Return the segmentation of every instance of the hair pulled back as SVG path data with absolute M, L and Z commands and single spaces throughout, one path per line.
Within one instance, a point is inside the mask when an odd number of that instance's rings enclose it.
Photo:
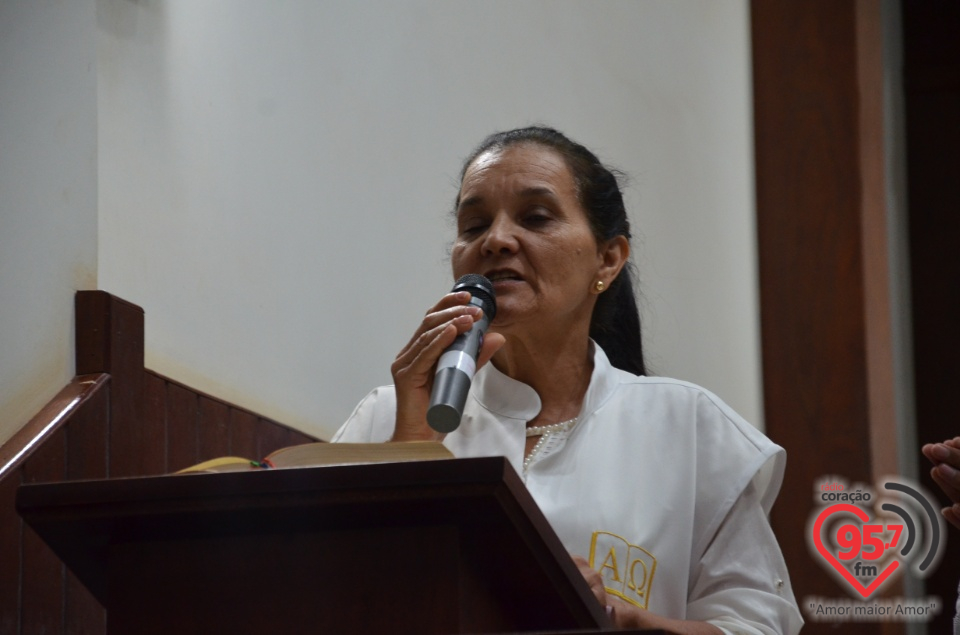
M 574 178 L 580 203 L 586 213 L 593 234 L 598 243 L 603 243 L 617 236 L 623 236 L 629 241 L 631 237 L 629 223 L 621 191 L 615 173 L 603 165 L 591 151 L 550 127 L 532 126 L 491 134 L 478 145 L 465 161 L 460 176 L 461 183 L 468 167 L 484 152 L 522 144 L 536 144 L 549 148 L 563 157 Z M 604 293 L 599 294 L 591 317 L 590 336 L 604 351 L 614 367 L 639 375 L 645 374 L 639 314 L 634 293 L 634 269 L 629 261 Z

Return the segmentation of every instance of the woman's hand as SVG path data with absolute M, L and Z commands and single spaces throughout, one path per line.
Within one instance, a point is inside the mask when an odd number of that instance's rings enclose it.
M 397 398 L 396 426 L 391 441 L 440 440 L 444 435 L 431 429 L 427 423 L 426 415 L 438 359 L 459 334 L 467 332 L 482 315 L 481 308 L 468 304 L 471 297 L 468 292 L 449 293 L 429 310 L 408 344 L 401 350 L 391 367 Z M 478 369 L 489 360 L 505 341 L 502 335 L 489 332 L 484 338 L 477 362 Z
M 594 595 L 607 612 L 613 624 L 618 628 L 647 629 L 658 629 L 678 635 L 723 635 L 718 628 L 706 622 L 670 619 L 653 614 L 607 593 L 601 576 L 584 558 L 574 555 L 573 559 Z
M 954 504 L 942 510 L 943 516 L 956 527 L 960 529 L 960 436 L 939 443 L 923 445 L 922 453 L 934 464 L 930 475 Z

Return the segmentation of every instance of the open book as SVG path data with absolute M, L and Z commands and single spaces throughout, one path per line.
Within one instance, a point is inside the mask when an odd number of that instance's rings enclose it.
M 259 461 L 239 457 L 229 456 L 212 459 L 176 472 L 177 474 L 207 472 L 225 472 L 313 466 L 395 462 L 450 459 L 455 457 L 441 442 L 425 441 L 419 442 L 376 443 L 327 443 L 321 442 L 302 444 L 279 449 Z

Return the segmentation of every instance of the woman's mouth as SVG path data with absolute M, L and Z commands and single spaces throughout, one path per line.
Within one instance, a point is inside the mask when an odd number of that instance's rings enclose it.
M 513 282 L 519 282 L 523 280 L 522 276 L 516 272 L 511 270 L 496 270 L 486 273 L 485 276 L 494 284 L 500 283 Z

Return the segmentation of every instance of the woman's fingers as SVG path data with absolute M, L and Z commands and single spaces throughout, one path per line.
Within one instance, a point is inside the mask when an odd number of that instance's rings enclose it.
M 603 579 L 597 571 L 593 569 L 585 559 L 577 555 L 571 555 L 574 562 L 600 604 L 605 607 L 608 603 Z
M 397 412 L 393 440 L 398 441 L 425 440 L 439 440 L 443 436 L 427 426 L 426 415 L 435 373 L 436 364 L 445 349 L 450 346 L 459 334 L 467 332 L 482 313 L 478 307 L 466 304 L 469 300 L 469 294 L 448 294 L 429 310 L 408 344 L 398 355 L 391 367 L 397 396 Z
M 931 470 L 932 478 L 954 504 L 942 510 L 944 518 L 953 525 L 960 529 L 960 437 L 955 437 L 940 443 L 925 444 L 920 451 L 935 465 Z
M 960 470 L 960 437 L 953 438 L 940 443 L 935 443 L 925 444 L 921 450 L 924 455 L 935 464 L 946 462 Z
M 488 362 L 493 356 L 506 342 L 505 336 L 498 333 L 487 333 L 484 337 L 482 345 L 478 355 L 477 364 L 478 369 Z
M 473 323 L 473 318 L 469 315 L 461 315 L 446 321 L 422 333 L 412 341 L 398 356 L 392 366 L 392 371 L 396 382 L 401 383 L 404 377 L 417 377 L 424 375 L 416 383 L 420 386 L 430 384 L 430 371 L 445 348 L 451 344 L 459 333 L 468 330 Z
M 931 475 L 933 479 L 941 488 L 948 497 L 955 503 L 960 503 L 960 470 L 958 470 L 947 463 L 942 463 L 931 469 Z
M 437 362 L 444 351 L 453 343 L 457 336 L 470 330 L 483 313 L 480 307 L 469 304 L 471 294 L 464 292 L 448 293 L 429 309 L 408 343 L 396 357 L 391 367 L 397 398 L 397 413 L 393 440 L 400 441 L 439 439 L 443 436 L 428 427 L 426 417 Z M 487 361 L 504 342 L 504 338 L 493 333 L 484 343 L 478 357 L 479 365 Z
M 468 304 L 471 295 L 466 292 L 448 293 L 435 305 L 427 311 L 423 320 L 405 347 L 400 351 L 401 355 L 414 346 L 423 334 L 443 324 L 460 315 L 475 314 L 479 312 L 479 308 Z
M 942 511 L 944 518 L 958 529 L 960 529 L 960 502 L 950 507 L 944 508 Z
M 439 325 L 421 334 L 395 361 L 391 369 L 396 387 L 397 407 L 393 441 L 440 440 L 444 436 L 432 430 L 427 424 L 426 416 L 433 379 L 433 367 L 439 355 L 457 337 L 458 327 L 454 321 Z M 472 318 L 466 316 L 468 321 L 472 322 Z
M 922 447 L 923 454 L 934 463 L 935 467 L 931 470 L 931 475 L 936 482 L 955 503 L 960 503 L 960 447 L 956 447 L 956 439 L 952 439 L 942 443 L 928 444 Z

